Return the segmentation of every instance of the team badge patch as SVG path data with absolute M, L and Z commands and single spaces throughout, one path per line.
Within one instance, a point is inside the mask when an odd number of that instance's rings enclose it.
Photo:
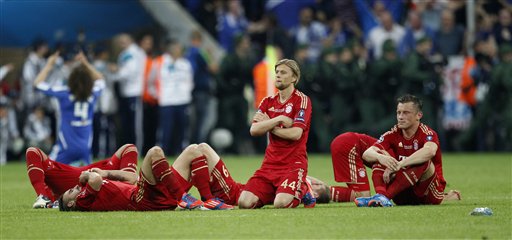
M 381 135 L 377 142 L 380 143 L 382 143 L 384 141 L 384 137 L 385 136 Z
M 366 176 L 366 172 L 364 168 L 360 168 L 359 170 L 358 168 L 358 173 L 361 178 L 365 177 Z
M 413 143 L 414 147 L 414 150 L 418 150 L 419 146 L 418 145 L 418 140 L 415 139 Z
M 298 121 L 303 122 L 305 121 L 304 118 L 305 113 L 303 109 L 302 109 L 298 112 L 298 116 L 294 119 L 294 121 Z
M 426 138 L 426 141 L 432 141 L 433 140 L 433 136 L 432 135 L 428 135 Z
M 288 104 L 287 105 L 285 109 L 285 113 L 290 113 L 292 110 L 293 106 L 294 105 L 290 103 Z

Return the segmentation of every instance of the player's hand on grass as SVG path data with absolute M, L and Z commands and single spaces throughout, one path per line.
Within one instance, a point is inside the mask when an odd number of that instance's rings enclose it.
M 399 170 L 399 162 L 394 158 L 390 156 L 380 155 L 377 160 L 378 160 L 379 163 L 388 168 L 394 172 L 398 170 Z
M 450 190 L 449 192 L 445 193 L 444 194 L 444 199 L 442 200 L 461 200 L 461 196 L 460 191 L 456 190 Z

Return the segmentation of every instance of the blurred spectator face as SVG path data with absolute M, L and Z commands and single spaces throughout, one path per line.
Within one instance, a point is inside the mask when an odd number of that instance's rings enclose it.
M 151 35 L 146 35 L 140 40 L 139 44 L 142 49 L 147 53 L 151 52 L 153 48 L 154 39 L 153 38 Z
M 183 49 L 182 45 L 178 42 L 174 42 L 169 44 L 169 48 L 168 50 L 171 56 L 175 57 L 173 58 L 178 58 L 182 56 L 183 50 Z
M 414 29 L 420 29 L 422 26 L 422 22 L 420 17 L 418 13 L 416 12 L 410 12 L 408 18 L 409 16 L 409 23 L 411 28 Z
M 229 1 L 228 2 L 228 11 L 232 14 L 238 17 L 239 15 L 240 17 L 242 13 L 242 9 L 239 1 L 237 0 L 231 0 Z
M 353 54 L 350 48 L 344 48 L 340 54 L 340 61 L 343 63 L 348 63 L 352 61 L 353 59 Z
M 125 49 L 129 47 L 133 41 L 131 37 L 130 36 L 126 34 L 123 34 L 118 37 L 117 43 L 120 48 L 124 50 Z
M 499 21 L 502 26 L 509 26 L 511 23 L 511 16 L 510 12 L 506 9 L 501 9 L 499 13 Z
M 42 45 L 38 47 L 36 51 L 37 55 L 42 56 L 46 55 L 48 53 L 49 49 L 48 45 L 46 44 L 42 44 Z
M 251 45 L 250 39 L 249 37 L 245 35 L 242 39 L 238 46 L 241 50 L 248 51 L 250 48 L 250 43 Z
M 383 27 L 386 31 L 391 31 L 393 26 L 393 20 L 391 14 L 388 12 L 383 12 L 381 16 L 381 23 Z
M 422 54 L 423 55 L 428 55 L 430 52 L 432 47 L 432 43 L 429 39 L 428 41 L 423 42 L 419 44 L 417 44 L 416 48 L 418 53 Z
M 451 29 L 454 25 L 454 18 L 453 14 L 450 10 L 446 10 L 442 12 L 441 21 L 441 25 L 443 29 Z
M 0 105 L 0 119 L 8 117 L 7 116 L 7 110 L 6 106 L 2 105 Z
M 296 59 L 301 62 L 306 60 L 308 56 L 308 52 L 307 48 L 299 48 L 298 50 L 297 48 L 295 55 L 295 59 Z
M 383 2 L 381 1 L 376 1 L 373 6 L 373 10 L 375 14 L 376 17 L 378 18 L 382 17 L 382 13 L 383 15 L 386 11 L 387 12 L 386 8 Z
M 34 109 L 34 114 L 37 118 L 37 119 L 41 120 L 43 119 L 45 115 L 43 109 L 40 107 L 38 107 Z
M 305 8 L 301 10 L 300 15 L 300 21 L 301 25 L 309 25 L 311 23 L 313 15 L 312 10 L 308 8 Z

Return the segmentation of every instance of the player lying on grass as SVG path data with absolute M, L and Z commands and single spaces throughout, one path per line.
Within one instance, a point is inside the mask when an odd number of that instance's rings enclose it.
M 437 134 L 435 131 L 420 121 L 423 116 L 421 100 L 412 95 L 405 95 L 397 99 L 397 106 L 396 110 L 397 124 L 389 131 L 383 134 L 377 142 L 363 153 L 363 159 L 370 162 L 375 162 L 372 174 L 372 180 L 377 194 L 372 197 L 366 197 L 356 198 L 355 202 L 357 206 L 392 206 L 391 199 L 398 205 L 439 204 L 443 201 L 446 182 L 443 176 L 441 151 Z M 380 153 L 389 148 L 398 158 Z
M 59 199 L 59 210 L 64 211 L 114 211 L 123 210 L 140 211 L 171 210 L 177 207 L 181 209 L 194 209 L 202 206 L 202 202 L 185 193 L 182 187 L 178 184 L 161 148 L 159 147 L 154 147 L 149 150 L 144 159 L 140 168 L 139 175 L 136 185 L 123 182 L 129 179 L 123 179 L 123 175 L 116 176 L 114 181 L 110 179 L 109 171 L 104 171 L 97 169 L 82 172 L 79 178 L 79 184 L 65 192 Z M 183 157 L 188 154 L 184 152 L 178 158 Z
M 110 158 L 105 159 L 83 167 L 76 167 L 54 161 L 47 156 L 44 152 L 37 148 L 31 147 L 26 150 L 26 155 L 27 173 L 31 183 L 37 195 L 37 198 L 32 208 L 42 208 L 51 207 L 53 202 L 68 189 L 78 184 L 79 177 L 82 172 L 94 168 L 110 170 L 112 175 L 123 175 L 128 182 L 134 184 L 137 178 L 136 174 L 137 168 L 138 153 L 136 147 L 132 144 L 125 144 L 116 151 L 114 155 Z
M 177 171 L 181 177 L 179 183 L 186 191 L 193 185 L 198 189 L 202 199 L 216 198 L 219 199 L 229 206 L 238 204 L 239 197 L 245 185 L 234 180 L 228 170 L 221 158 L 209 145 L 205 143 L 199 144 L 192 144 L 184 150 L 192 152 L 194 157 L 183 161 L 176 161 L 173 165 L 173 171 Z M 313 207 L 315 204 L 315 200 L 312 196 L 312 192 L 308 192 L 302 200 L 306 207 Z M 226 206 L 220 206 L 222 209 Z M 192 179 L 187 182 L 188 178 Z M 205 201 L 205 206 L 208 204 Z

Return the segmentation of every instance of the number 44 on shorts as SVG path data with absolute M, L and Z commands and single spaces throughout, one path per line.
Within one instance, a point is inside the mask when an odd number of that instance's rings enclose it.
M 287 188 L 288 187 L 292 189 L 292 191 L 295 191 L 296 185 L 296 181 L 294 181 L 288 184 L 288 179 L 286 179 L 286 180 L 282 182 L 281 186 L 284 188 Z

